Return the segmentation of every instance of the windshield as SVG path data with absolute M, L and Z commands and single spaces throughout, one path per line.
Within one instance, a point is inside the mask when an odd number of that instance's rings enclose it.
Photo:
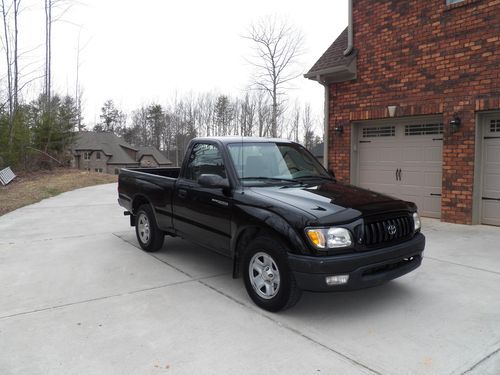
M 236 169 L 238 176 L 241 180 L 253 182 L 258 181 L 294 181 L 316 178 L 321 178 L 332 179 L 328 173 L 315 158 L 300 145 L 287 143 L 261 142 L 254 143 L 233 143 L 228 145 L 229 152 Z

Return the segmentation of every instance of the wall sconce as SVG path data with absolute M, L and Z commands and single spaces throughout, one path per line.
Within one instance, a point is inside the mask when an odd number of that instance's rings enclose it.
M 343 125 L 339 124 L 341 125 L 339 125 L 334 128 L 334 132 L 335 131 L 337 135 L 341 135 L 343 132 Z
M 396 112 L 397 106 L 393 105 L 387 107 L 389 115 L 391 118 L 394 117 Z
M 454 113 L 453 115 L 453 119 L 449 121 L 451 122 L 449 124 L 452 132 L 455 132 L 460 128 L 461 124 L 461 120 L 457 113 Z

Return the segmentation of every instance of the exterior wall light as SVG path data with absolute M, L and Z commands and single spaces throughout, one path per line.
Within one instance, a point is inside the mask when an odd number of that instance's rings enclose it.
M 343 132 L 343 125 L 339 125 L 335 127 L 334 130 L 335 131 L 337 135 L 341 135 Z
M 460 128 L 461 124 L 461 120 L 457 113 L 455 113 L 449 123 L 451 131 L 454 132 L 455 132 Z

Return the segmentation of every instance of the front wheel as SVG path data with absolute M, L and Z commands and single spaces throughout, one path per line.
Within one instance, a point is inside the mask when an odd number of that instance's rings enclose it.
M 164 240 L 164 234 L 158 227 L 152 210 L 150 205 L 141 205 L 137 211 L 136 216 L 136 233 L 137 239 L 142 249 L 148 252 L 153 252 L 162 248 Z
M 297 286 L 293 274 L 288 265 L 286 248 L 280 242 L 269 236 L 260 236 L 250 243 L 246 251 L 243 259 L 244 273 L 244 281 L 247 292 L 256 305 L 266 310 L 274 312 L 286 309 L 291 307 L 297 303 L 301 295 L 301 291 Z

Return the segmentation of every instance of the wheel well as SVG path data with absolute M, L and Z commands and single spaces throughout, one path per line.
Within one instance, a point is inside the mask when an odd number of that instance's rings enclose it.
M 132 206 L 132 212 L 135 216 L 135 214 L 140 206 L 144 204 L 150 204 L 150 202 L 144 196 L 140 195 L 134 198 Z
M 256 227 L 249 227 L 243 230 L 239 235 L 236 242 L 234 247 L 233 268 L 233 278 L 238 278 L 241 272 L 242 263 L 243 255 L 249 242 L 259 236 L 264 234 L 282 240 L 282 236 L 277 232 L 268 228 Z

